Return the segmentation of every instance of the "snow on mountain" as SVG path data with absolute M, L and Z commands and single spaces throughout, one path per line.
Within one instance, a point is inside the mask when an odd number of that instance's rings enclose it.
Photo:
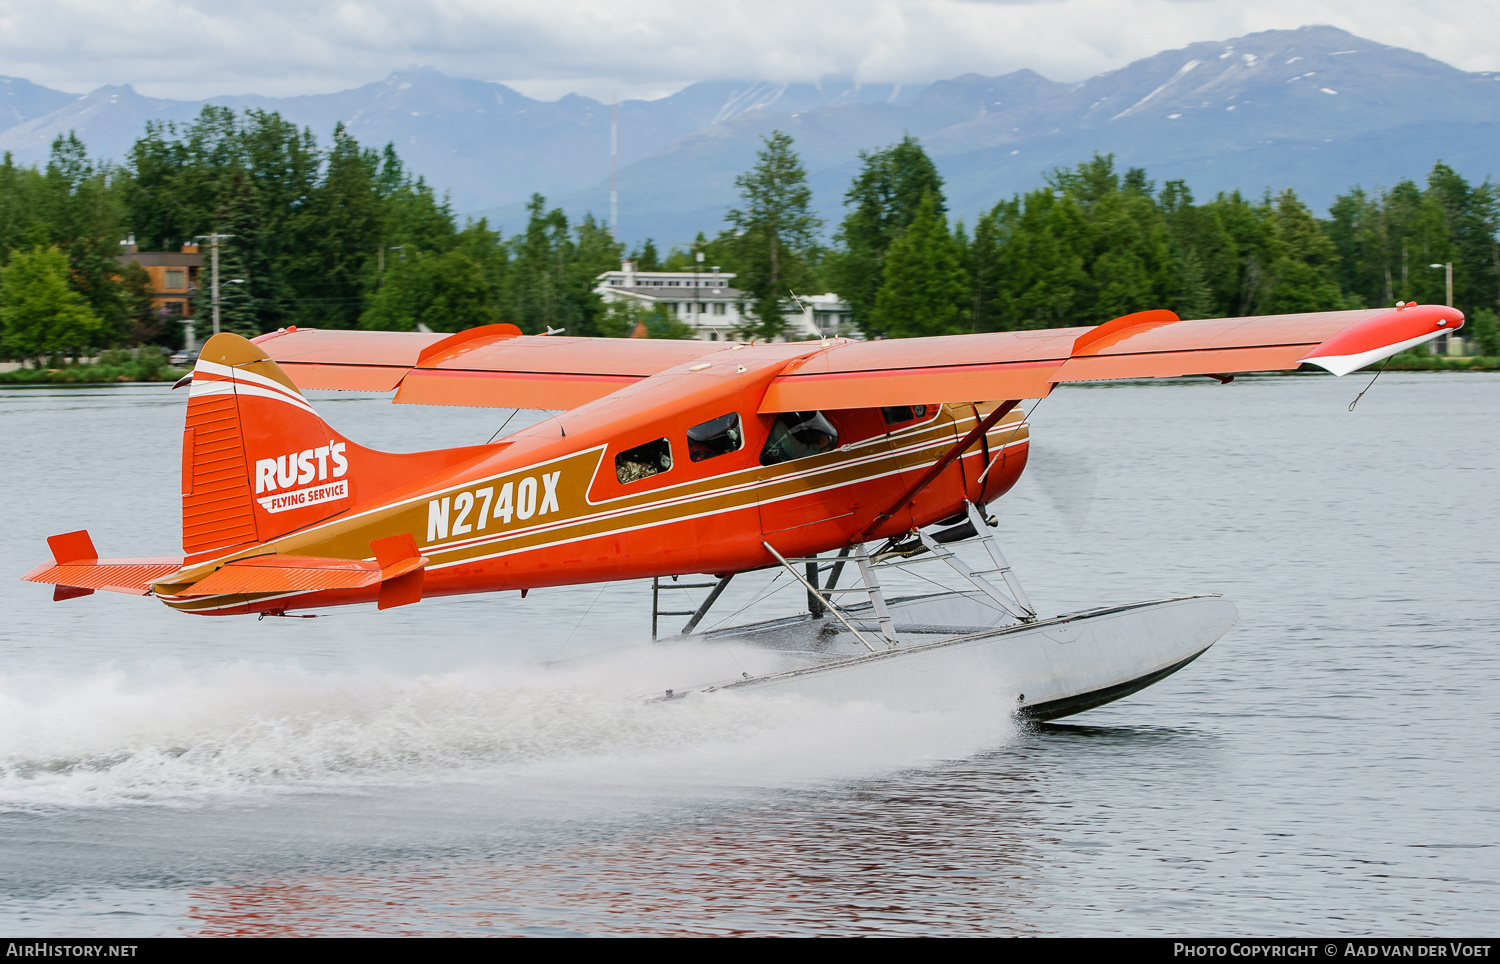
M 1260 33 L 1166 51 L 1076 84 L 1055 83 L 1027 69 L 998 76 L 966 75 L 925 85 L 862 84 L 831 78 L 817 84 L 719 81 L 697 83 L 663 99 L 619 104 L 621 237 L 681 244 L 699 230 L 716 231 L 735 197 L 734 176 L 751 166 L 762 136 L 778 128 L 793 134 L 825 218 L 835 224 L 860 151 L 888 145 L 908 132 L 921 138 L 946 178 L 951 210 L 968 218 L 1000 198 L 1038 185 L 1046 171 L 1103 152 L 1115 153 L 1120 166 L 1144 166 L 1156 180 L 1183 176 L 1200 196 L 1238 187 L 1254 194 L 1291 185 L 1316 206 L 1355 183 L 1388 185 L 1401 177 L 1420 177 L 1441 157 L 1477 181 L 1493 172 L 1500 142 L 1500 74 L 1464 72 L 1415 52 L 1374 43 L 1328 26 Z M 608 212 L 610 105 L 573 94 L 552 102 L 535 100 L 501 84 L 448 77 L 432 69 L 417 69 L 339 93 L 283 98 L 244 96 L 189 102 L 144 97 L 128 87 L 104 87 L 79 98 L 12 78 L 0 78 L 0 146 L 22 163 L 43 161 L 54 137 L 75 129 L 96 156 L 121 159 L 149 121 L 188 121 L 207 103 L 276 110 L 295 123 L 311 127 L 323 143 L 340 120 L 366 145 L 393 143 L 410 166 L 467 213 L 484 213 L 509 232 L 520 226 L 527 197 L 538 191 L 575 214 Z

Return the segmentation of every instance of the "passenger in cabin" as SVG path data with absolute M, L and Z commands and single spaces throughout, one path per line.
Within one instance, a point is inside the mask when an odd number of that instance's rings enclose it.
M 838 444 L 838 432 L 834 425 L 819 411 L 781 413 L 777 415 L 760 456 L 760 464 L 767 466 L 832 451 Z
M 653 441 L 618 454 L 616 458 L 617 479 L 622 485 L 644 479 L 671 470 L 672 460 L 670 445 L 666 438 Z
M 692 427 L 687 432 L 690 460 L 696 463 L 737 451 L 743 446 L 743 434 L 739 413 L 730 413 Z

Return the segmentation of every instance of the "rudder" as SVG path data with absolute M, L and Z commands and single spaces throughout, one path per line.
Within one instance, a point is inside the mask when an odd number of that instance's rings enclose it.
M 190 565 L 247 546 L 262 544 L 344 512 L 356 504 L 486 452 L 485 446 L 406 454 L 389 454 L 366 448 L 344 438 L 319 417 L 288 375 L 255 344 L 233 333 L 222 333 L 208 340 L 194 369 L 184 431 L 182 477 L 183 547 Z

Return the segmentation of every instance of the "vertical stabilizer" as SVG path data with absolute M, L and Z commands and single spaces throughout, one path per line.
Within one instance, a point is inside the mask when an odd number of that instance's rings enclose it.
M 183 546 L 189 564 L 273 540 L 339 514 L 357 504 L 488 451 L 484 446 L 407 454 L 386 454 L 351 443 L 320 418 L 288 375 L 257 345 L 232 333 L 220 333 L 205 345 L 192 376 L 184 433 L 182 470 Z
M 207 342 L 194 369 L 184 433 L 183 456 L 183 549 L 192 559 L 270 540 L 343 511 L 351 505 L 348 442 L 326 425 L 284 371 L 255 344 L 234 334 L 222 333 Z

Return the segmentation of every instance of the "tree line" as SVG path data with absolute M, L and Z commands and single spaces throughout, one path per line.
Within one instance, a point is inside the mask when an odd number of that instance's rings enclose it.
M 1471 320 L 1470 333 L 1486 356 L 1500 355 L 1495 311 L 1500 302 L 1500 185 L 1472 185 L 1442 161 L 1434 165 L 1423 186 L 1405 179 L 1386 191 L 1355 188 L 1337 197 L 1326 218 L 1318 218 L 1290 189 L 1252 199 L 1235 190 L 1199 203 L 1184 180 L 1169 180 L 1158 188 L 1141 168 L 1118 171 L 1112 156 L 1099 156 L 1050 172 L 1038 189 L 1001 200 L 971 223 L 949 220 L 942 177 L 917 140 L 909 136 L 888 148 L 860 154 L 862 165 L 844 197 L 846 212 L 829 245 L 822 245 L 805 196 L 783 191 L 790 208 L 758 222 L 745 218 L 717 239 L 727 261 L 754 230 L 771 231 L 774 223 L 793 225 L 776 246 L 758 242 L 753 249 L 779 251 L 778 261 L 739 261 L 755 297 L 795 281 L 804 288 L 836 291 L 851 305 L 855 324 L 867 337 L 893 337 L 1093 325 L 1136 311 L 1167 306 L 1186 319 L 1380 307 L 1400 301 L 1445 302 L 1447 264 L 1453 264 L 1453 302 Z M 785 169 L 795 161 L 789 137 L 767 137 L 757 169 Z M 754 198 L 761 187 L 742 178 L 742 191 Z
M 775 131 L 737 183 L 740 196 L 722 231 L 662 254 L 649 239 L 629 252 L 591 214 L 575 221 L 533 195 L 525 229 L 506 239 L 483 219 L 460 221 L 445 198 L 407 170 L 393 146 L 364 147 L 340 124 L 326 145 L 273 112 L 207 107 L 191 124 L 151 123 L 120 165 L 91 159 L 75 135 L 59 137 L 42 167 L 0 163 L 0 352 L 16 358 L 121 346 L 179 344 L 180 327 L 156 313 L 145 270 L 117 263 L 121 239 L 133 235 L 140 249 L 173 251 L 201 236 L 223 234 L 220 266 L 222 327 L 248 336 L 286 326 L 451 331 L 495 322 L 587 335 L 685 337 L 692 331 L 667 314 L 603 301 L 593 291 L 596 277 L 630 256 L 642 270 L 686 269 L 696 256 L 735 274 L 745 302 L 745 337 L 773 338 L 784 334 L 791 293 L 836 292 L 851 305 L 855 324 L 866 337 L 893 337 L 1095 324 L 1132 311 L 1168 306 L 1187 319 L 1444 301 L 1446 273 L 1429 265 L 1453 263 L 1455 304 L 1469 316 L 1486 355 L 1500 354 L 1493 314 L 1500 301 L 1500 189 L 1488 182 L 1474 186 L 1440 161 L 1421 185 L 1407 179 L 1386 190 L 1350 189 L 1320 219 L 1290 190 L 1253 199 L 1232 191 L 1199 203 L 1182 180 L 1156 186 L 1140 168 L 1118 171 L 1110 155 L 1051 172 L 1037 189 L 999 201 L 968 224 L 950 218 L 942 178 L 916 138 L 866 153 L 845 197 L 845 214 L 828 239 L 790 135 Z M 206 271 L 196 295 L 200 329 L 209 317 Z

